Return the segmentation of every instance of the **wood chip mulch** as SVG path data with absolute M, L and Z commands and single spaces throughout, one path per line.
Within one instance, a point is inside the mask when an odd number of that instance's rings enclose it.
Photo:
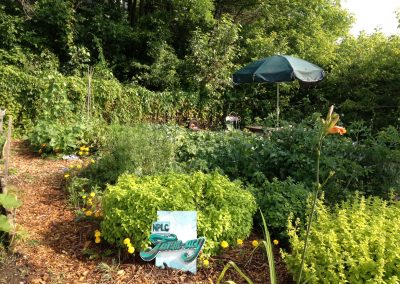
M 59 283 L 71 284 L 78 283 L 139 283 L 143 284 L 150 283 L 215 283 L 224 266 L 229 260 L 233 260 L 255 283 L 269 283 L 267 262 L 262 251 L 258 250 L 251 255 L 252 249 L 250 241 L 246 241 L 243 247 L 228 249 L 221 255 L 210 260 L 210 268 L 200 268 L 196 275 L 169 269 L 159 269 L 152 263 L 145 263 L 136 257 L 119 263 L 117 255 L 92 259 L 86 252 L 88 248 L 96 250 L 96 246 L 93 241 L 93 235 L 96 225 L 88 221 L 77 219 L 73 209 L 68 202 L 68 194 L 63 190 L 64 175 L 63 170 L 74 162 L 57 159 L 43 159 L 29 151 L 28 146 L 19 140 L 12 143 L 10 189 L 15 192 L 24 204 L 17 210 L 16 219 L 18 226 L 18 236 L 15 242 L 13 260 L 7 265 L 0 268 L 4 270 L 13 271 L 5 283 L 14 284 L 31 283 L 36 284 Z M 275 258 L 279 283 L 293 283 L 282 261 L 276 247 Z M 230 268 L 223 281 L 232 280 L 238 283 L 245 283 L 234 270 Z M 0 271 L 0 276 L 8 275 Z

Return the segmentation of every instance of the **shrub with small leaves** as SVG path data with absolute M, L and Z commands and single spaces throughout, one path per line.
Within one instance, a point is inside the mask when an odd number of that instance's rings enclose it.
M 366 198 L 357 196 L 352 200 L 345 202 L 331 210 L 324 205 L 320 200 L 317 205 L 317 217 L 314 222 L 309 238 L 309 244 L 305 260 L 303 274 L 308 283 L 399 283 L 400 256 L 400 247 L 397 242 L 400 234 L 400 203 L 396 201 L 389 203 L 378 198 Z M 289 222 L 288 232 L 292 249 L 291 253 L 282 253 L 290 271 L 296 276 L 301 264 L 301 255 L 304 245 L 305 231 L 298 222 L 296 227 Z
M 104 218 L 101 224 L 101 230 L 105 240 L 122 248 L 124 239 L 128 237 L 134 247 L 143 249 L 147 246 L 152 222 L 157 221 L 157 210 L 178 211 L 197 211 L 197 221 L 198 235 L 206 237 L 205 253 L 216 254 L 221 248 L 221 241 L 234 244 L 238 238 L 243 239 L 247 238 L 251 232 L 253 216 L 256 209 L 255 198 L 237 182 L 231 182 L 228 178 L 217 173 L 205 174 L 198 171 L 190 175 L 186 174 L 170 173 L 162 175 L 140 177 L 126 174 L 121 176 L 115 186 L 109 186 L 105 192 L 102 203 Z

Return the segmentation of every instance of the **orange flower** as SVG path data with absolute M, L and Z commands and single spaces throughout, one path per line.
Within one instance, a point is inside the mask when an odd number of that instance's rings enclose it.
M 345 128 L 344 127 L 336 126 L 336 125 L 328 129 L 328 133 L 332 134 L 336 134 L 337 133 L 341 135 L 345 134 L 347 132 Z

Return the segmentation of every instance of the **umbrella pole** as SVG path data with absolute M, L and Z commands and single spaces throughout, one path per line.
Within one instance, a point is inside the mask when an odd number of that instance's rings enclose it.
M 279 81 L 277 84 L 277 116 L 276 127 L 279 127 L 279 116 L 280 112 L 279 105 Z

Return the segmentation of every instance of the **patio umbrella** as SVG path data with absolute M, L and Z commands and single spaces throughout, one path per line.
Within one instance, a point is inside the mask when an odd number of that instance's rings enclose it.
M 316 65 L 302 59 L 286 55 L 274 55 L 251 63 L 233 74 L 233 80 L 235 84 L 250 83 L 264 83 L 266 82 L 277 83 L 277 124 L 279 127 L 279 82 L 288 82 L 296 80 L 307 83 L 316 83 L 320 81 L 324 78 L 325 74 L 322 68 L 321 68 Z

